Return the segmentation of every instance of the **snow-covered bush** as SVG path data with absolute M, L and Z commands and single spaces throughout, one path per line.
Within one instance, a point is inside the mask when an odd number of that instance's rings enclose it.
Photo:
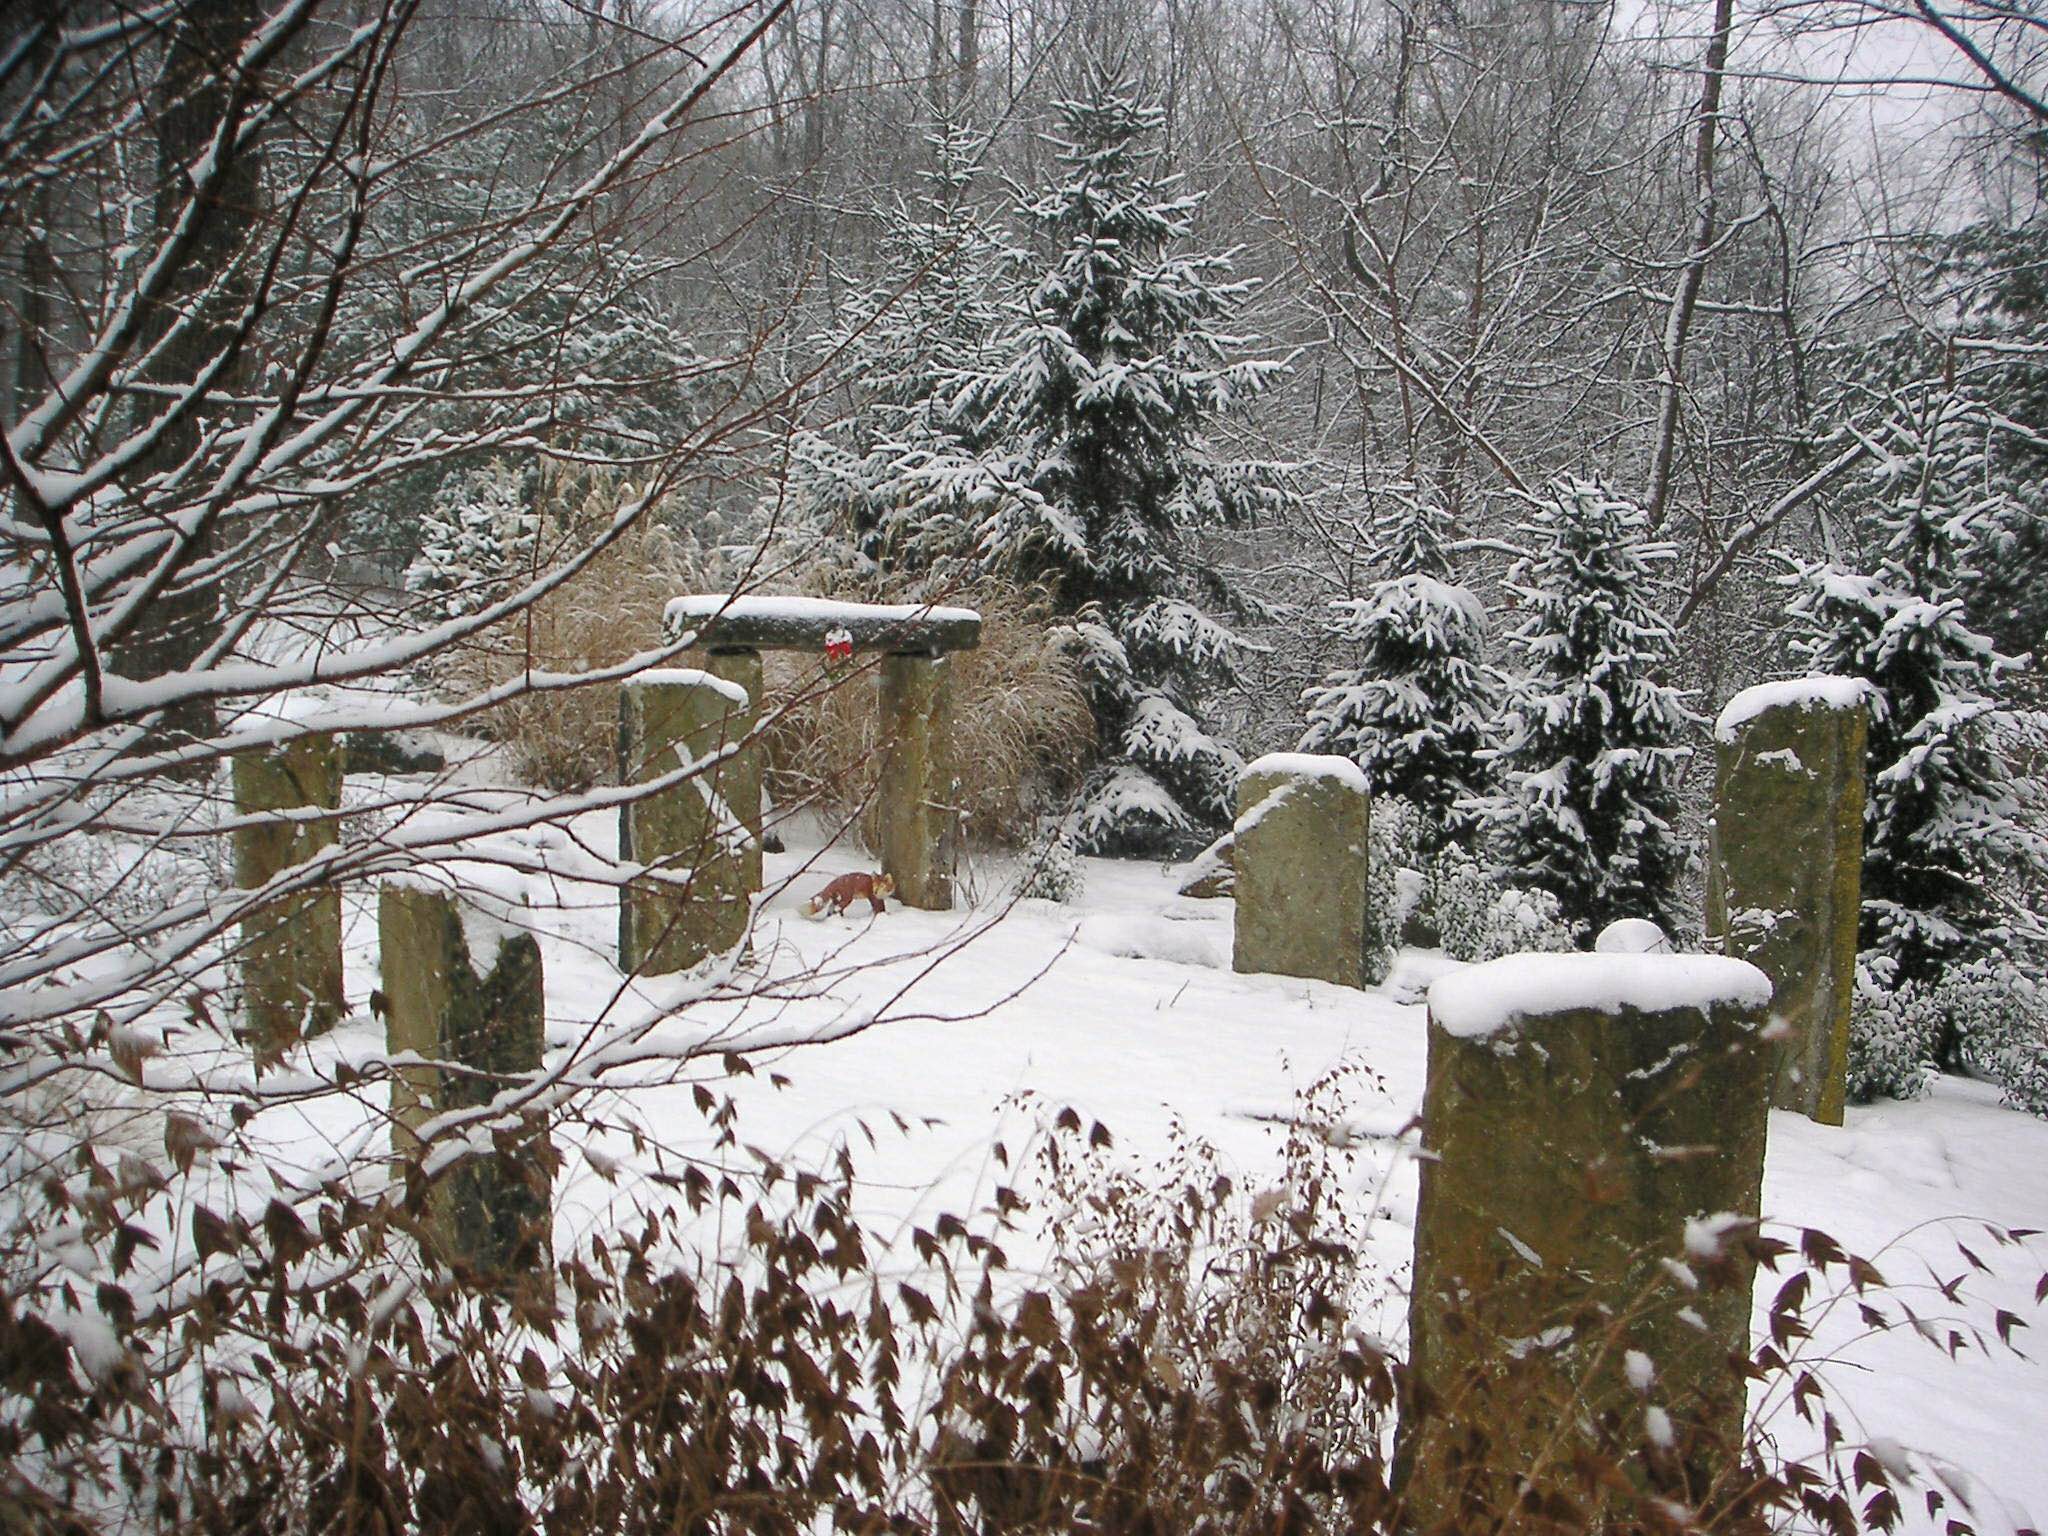
M 1948 968 L 1931 992 L 1941 1027 L 1954 1039 L 1963 1062 L 2003 1084 L 2008 1104 L 2048 1117 L 2048 987 L 2005 961 L 1977 961 Z
M 2036 879 L 2048 861 L 2048 846 L 2020 815 L 2003 733 L 2016 725 L 2004 696 L 2024 662 L 2003 656 L 1971 622 L 1968 597 L 1983 582 L 1981 542 L 2011 518 L 2008 496 L 1984 477 L 1985 440 L 1993 412 L 1961 395 L 1939 390 L 1896 403 L 1879 436 L 1885 450 L 1867 474 L 1871 547 L 1854 567 L 1836 562 L 1804 563 L 1789 580 L 1796 645 L 1815 671 L 1865 679 L 1876 690 L 1869 733 L 1860 945 L 1894 960 L 1903 981 L 1933 983 L 1952 965 L 2006 953 L 2024 936 L 2011 906 L 1987 897 L 2003 883 L 1990 872 Z M 1950 1065 L 1957 1036 L 1949 1032 L 1938 1059 Z
M 1942 1031 L 1940 1018 L 1928 989 L 1917 982 L 1898 983 L 1895 964 L 1887 956 L 1860 955 L 1853 989 L 1846 1087 L 1851 1100 L 1865 1102 L 1881 1097 L 1912 1099 L 1923 1096 L 1938 1070 L 1934 1064 Z
M 1085 882 L 1084 873 L 1072 843 L 1062 832 L 1056 831 L 1042 838 L 1029 855 L 1025 877 L 1020 887 L 1021 896 L 1063 903 L 1071 902 L 1080 896 Z
M 516 465 L 495 459 L 451 476 L 436 493 L 423 521 L 420 551 L 405 573 L 405 589 L 425 598 L 429 618 L 446 619 L 478 612 L 504 596 L 516 575 L 532 570 L 539 537 L 540 520 L 529 475 Z
M 1472 819 L 1458 805 L 1483 795 L 1492 781 L 1484 756 L 1499 686 L 1482 663 L 1486 616 L 1476 595 L 1452 582 L 1444 547 L 1447 519 L 1439 506 L 1397 488 L 1397 511 L 1381 561 L 1390 574 L 1372 586 L 1370 596 L 1334 602 L 1330 629 L 1356 658 L 1303 695 L 1308 719 L 1300 750 L 1341 753 L 1359 764 L 1377 790 L 1423 808 L 1432 845 L 1458 835 Z
M 1568 952 L 1578 947 L 1574 929 L 1565 919 L 1556 898 L 1545 890 L 1510 885 L 1498 870 L 1458 848 L 1445 848 L 1428 864 L 1423 897 L 1436 925 L 1443 951 L 1455 959 L 1480 962 L 1522 952 Z
M 1368 882 L 1365 975 L 1369 985 L 1383 981 L 1390 972 L 1400 945 L 1410 905 L 1420 898 L 1421 871 L 1426 865 L 1421 845 L 1426 833 L 1426 817 L 1411 802 L 1392 796 L 1375 796 L 1371 808 Z

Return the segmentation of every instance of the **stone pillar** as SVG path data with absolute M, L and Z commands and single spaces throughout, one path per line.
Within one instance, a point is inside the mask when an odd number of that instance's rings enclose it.
M 246 1025 L 259 1056 L 272 1059 L 298 1040 L 325 1032 L 343 1017 L 342 915 L 339 890 L 331 886 L 286 895 L 246 917 L 242 925 L 241 967 Z M 307 808 L 331 813 L 339 809 L 342 778 L 339 753 L 333 736 L 309 734 L 278 748 L 237 752 L 231 763 L 236 814 L 267 819 L 235 830 L 232 841 L 237 886 L 256 889 L 293 865 L 304 863 L 338 842 L 338 823 L 331 815 L 314 820 L 283 819 L 279 814 Z
M 725 793 L 732 787 L 760 789 L 758 760 L 750 770 L 729 749 L 745 736 L 753 698 L 740 687 L 695 670 L 651 671 L 628 680 L 621 688 L 621 785 L 652 782 L 688 764 L 703 765 L 692 777 L 620 807 L 620 854 L 622 861 L 647 867 L 621 894 L 619 933 L 621 969 L 656 974 L 680 972 L 743 943 L 751 912 L 748 849 L 758 870 L 758 844 Z
M 894 877 L 896 897 L 909 907 L 935 911 L 951 910 L 959 828 L 959 785 L 952 755 L 949 661 L 944 657 L 890 654 L 883 659 L 879 689 L 879 708 L 884 752 L 877 799 L 878 840 L 883 872 Z
M 1745 1389 L 1729 1357 L 1747 1355 L 1754 1264 L 1736 1231 L 1757 1217 L 1766 1130 L 1769 1056 L 1759 1037 L 1771 990 L 1766 976 L 1745 962 L 1713 956 L 1548 954 L 1512 956 L 1450 975 L 1431 987 L 1407 1391 L 1397 1436 L 1396 1471 L 1415 1530 L 1511 1529 L 1522 1477 L 1560 1493 L 1573 1457 L 1604 1418 L 1609 1447 L 1658 1488 L 1661 1428 L 1668 1422 L 1670 1452 L 1692 1484 L 1737 1468 Z M 1584 1529 L 1604 1529 L 1597 1507 L 1581 1507 Z M 1598 1504 L 1599 1491 L 1578 1487 L 1569 1496 Z
M 1864 822 L 1867 709 L 1861 686 L 1846 679 L 1810 679 L 1747 690 L 1730 702 L 1716 726 L 1717 800 L 1710 840 L 1706 928 L 1726 954 L 1749 960 L 1768 974 L 1777 989 L 1772 1032 L 1779 1037 L 1769 1101 L 1830 1126 L 1843 1123 L 1851 1004 L 1858 939 Z
M 412 1053 L 428 1063 L 398 1068 L 392 1088 L 392 1140 L 395 1157 L 416 1169 L 421 1153 L 419 1129 L 438 1114 L 482 1106 L 541 1067 L 544 1042 L 544 984 L 540 950 L 535 939 L 466 898 L 400 881 L 386 881 L 378 893 L 382 988 L 389 1052 Z M 544 1266 L 551 1251 L 550 1180 L 553 1158 L 543 1118 L 528 1114 L 513 1129 L 493 1131 L 493 1152 L 466 1155 L 434 1180 L 427 1197 L 430 1226 L 450 1256 L 504 1274 Z
M 763 888 L 763 794 L 766 752 L 757 740 L 740 748 L 719 766 L 721 795 L 752 837 L 742 858 L 748 892 L 757 893 Z M 693 649 L 684 653 L 684 664 L 744 689 L 748 704 L 725 711 L 721 726 L 728 734 L 723 744 L 744 742 L 758 724 L 764 691 L 764 667 L 762 653 L 757 650 L 724 650 L 713 652 Z
M 1348 759 L 1335 755 L 1273 754 L 1250 763 L 1240 778 L 1233 842 L 1235 873 L 1234 968 L 1239 973 L 1271 973 L 1313 978 L 1362 989 L 1368 984 L 1366 951 L 1371 797 L 1364 773 Z

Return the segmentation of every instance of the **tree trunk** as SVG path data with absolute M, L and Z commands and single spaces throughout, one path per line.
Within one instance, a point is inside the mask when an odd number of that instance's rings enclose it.
M 252 290 L 247 272 L 237 270 L 244 243 L 259 222 L 262 198 L 259 156 L 249 147 L 227 146 L 221 178 L 203 194 L 195 194 L 189 168 L 214 143 L 224 121 L 240 122 L 256 95 L 237 75 L 236 57 L 264 20 L 260 0 L 190 0 L 177 17 L 155 98 L 158 184 L 156 215 L 159 231 L 171 229 L 197 195 L 196 231 L 166 296 L 150 313 L 141 341 L 142 353 L 156 352 L 145 370 L 152 383 L 172 389 L 193 382 L 224 352 L 240 350 L 236 324 Z M 115 668 L 131 677 L 148 678 L 183 670 L 196 662 L 218 630 L 222 594 L 215 582 L 174 575 L 161 600 L 115 648 Z M 168 473 L 191 458 L 200 446 L 203 422 L 226 406 L 189 412 L 165 431 L 138 475 L 138 484 Z M 193 701 L 168 712 L 156 725 L 160 744 L 215 735 L 218 720 L 212 701 Z M 223 403 L 247 370 L 238 356 L 220 376 L 212 394 Z M 218 541 L 210 534 L 191 543 L 181 563 L 187 572 L 205 560 Z M 196 498 L 190 491 L 164 494 L 167 508 L 188 508 Z M 139 409 L 145 413 L 170 409 L 162 398 L 146 398 Z

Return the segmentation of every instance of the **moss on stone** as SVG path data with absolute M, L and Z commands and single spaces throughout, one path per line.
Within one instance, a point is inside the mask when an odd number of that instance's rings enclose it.
M 1246 772 L 1239 786 L 1239 815 L 1233 841 L 1236 904 L 1233 953 L 1235 971 L 1307 977 L 1363 989 L 1368 983 L 1368 921 L 1371 799 L 1367 793 L 1344 778 L 1277 772 Z
M 292 893 L 269 903 L 243 920 L 240 956 L 245 1021 L 259 1056 L 272 1059 L 296 1041 L 329 1031 L 344 1015 L 341 903 L 338 890 L 328 887 Z M 332 736 L 309 734 L 278 748 L 236 753 L 231 768 L 236 812 L 246 817 L 310 808 L 332 812 L 339 808 L 342 779 L 340 756 Z M 309 820 L 275 818 L 235 829 L 232 839 L 236 882 L 243 889 L 257 889 L 291 867 L 305 862 L 338 843 L 338 824 L 332 816 Z
M 1731 741 L 1717 743 L 1717 802 L 1710 842 L 1707 930 L 1729 955 L 1752 961 L 1770 977 L 1776 990 L 1773 1012 L 1785 1034 L 1776 1056 L 1770 1099 L 1778 1107 L 1797 1110 L 1819 1122 L 1840 1125 L 1844 1118 L 1849 1021 L 1857 949 L 1864 814 L 1865 711 L 1798 704 L 1768 708 L 1750 719 Z

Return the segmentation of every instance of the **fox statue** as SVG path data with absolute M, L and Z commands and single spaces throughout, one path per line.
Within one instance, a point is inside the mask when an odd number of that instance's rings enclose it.
M 807 914 L 814 918 L 822 917 L 828 910 L 836 914 L 845 912 L 856 898 L 864 897 L 869 901 L 873 912 L 878 914 L 885 911 L 884 898 L 893 893 L 895 886 L 893 876 L 857 872 L 840 876 L 831 881 L 808 903 Z

